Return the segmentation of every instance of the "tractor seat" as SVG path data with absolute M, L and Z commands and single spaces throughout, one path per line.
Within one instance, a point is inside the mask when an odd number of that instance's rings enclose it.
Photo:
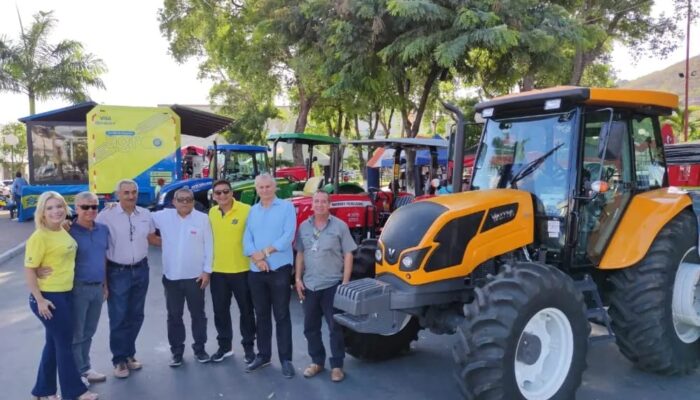
M 293 191 L 293 196 L 312 196 L 315 192 L 321 188 L 323 183 L 324 177 L 322 176 L 315 176 L 309 178 L 305 183 L 302 191 Z

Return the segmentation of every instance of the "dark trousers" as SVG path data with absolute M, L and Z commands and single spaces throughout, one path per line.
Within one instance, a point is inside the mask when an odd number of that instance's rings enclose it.
M 35 385 L 31 393 L 35 396 L 39 397 L 57 394 L 57 385 L 56 376 L 57 370 L 63 398 L 70 399 L 76 398 L 86 392 L 87 388 L 81 381 L 79 372 L 75 364 L 72 350 L 73 328 L 73 309 L 71 292 L 42 292 L 43 296 L 54 304 L 55 308 L 51 310 L 52 318 L 47 320 L 39 315 L 37 302 L 31 294 L 29 300 L 30 308 L 43 324 L 46 331 L 46 342 L 44 346 Z
M 276 326 L 277 347 L 280 361 L 292 361 L 292 336 L 289 306 L 291 291 L 290 287 L 291 265 L 288 264 L 274 271 L 268 272 L 249 272 L 249 283 L 255 311 L 257 326 L 257 344 L 259 356 L 266 361 L 271 359 L 271 339 L 272 333 L 271 310 L 274 315 Z
M 178 280 L 168 280 L 164 275 L 162 280 L 165 292 L 167 312 L 167 330 L 170 347 L 173 355 L 182 355 L 184 351 L 184 344 L 186 336 L 183 320 L 184 305 L 186 301 L 191 319 L 191 329 L 194 342 L 192 346 L 195 353 L 203 351 L 207 340 L 207 320 L 204 309 L 205 305 L 204 292 L 195 278 Z
M 344 340 L 342 327 L 334 321 L 333 316 L 337 311 L 333 306 L 334 297 L 339 283 L 331 287 L 317 291 L 305 290 L 305 299 L 303 303 L 304 315 L 304 333 L 308 343 L 308 351 L 313 363 L 323 366 L 325 365 L 326 351 L 322 339 L 322 319 L 325 319 L 330 333 L 330 344 L 332 357 L 330 359 L 331 368 L 342 368 L 345 354 L 344 351 Z
M 254 345 L 256 330 L 255 314 L 248 281 L 249 272 L 227 273 L 212 272 L 210 282 L 210 287 L 213 305 L 215 325 L 217 332 L 218 347 L 229 352 L 232 348 L 233 332 L 230 308 L 232 294 L 235 299 L 239 309 L 240 318 L 239 323 L 240 333 L 242 338 L 241 343 L 246 355 L 254 355 Z
M 108 261 L 107 278 L 109 291 L 108 302 L 108 312 L 110 323 L 110 349 L 113 355 L 112 360 L 114 365 L 126 361 L 128 357 L 134 357 L 136 352 L 135 342 L 144 320 L 144 312 L 145 300 L 149 283 L 149 269 L 147 259 L 143 258 L 136 267 L 122 267 Z

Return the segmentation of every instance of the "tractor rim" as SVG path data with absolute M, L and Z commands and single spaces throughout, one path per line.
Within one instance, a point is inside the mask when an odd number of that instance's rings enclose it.
M 569 320 L 563 312 L 556 308 L 549 308 L 541 309 L 529 320 L 520 336 L 516 350 L 515 365 L 515 377 L 521 394 L 528 400 L 548 399 L 555 395 L 562 385 L 568 375 L 573 357 L 574 346 L 573 331 Z
M 693 247 L 684 254 L 676 273 L 676 278 L 674 282 L 674 293 L 672 305 L 673 313 L 673 323 L 675 331 L 679 339 L 686 344 L 690 344 L 696 342 L 700 337 L 700 327 L 695 324 L 689 323 L 683 318 L 679 316 L 683 314 L 681 310 L 684 304 L 686 310 L 689 309 L 687 304 L 682 303 L 692 302 L 691 308 L 695 310 L 695 316 L 700 319 L 700 282 L 695 275 L 692 280 L 687 279 L 689 274 L 692 275 L 692 269 L 697 269 L 698 264 L 694 263 L 688 262 L 694 255 L 697 251 L 697 247 Z M 688 297 L 693 296 L 692 300 Z

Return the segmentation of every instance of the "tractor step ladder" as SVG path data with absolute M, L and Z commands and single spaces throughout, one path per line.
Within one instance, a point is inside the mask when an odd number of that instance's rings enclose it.
M 573 281 L 576 287 L 585 297 L 588 292 L 591 301 L 587 302 L 588 306 L 587 311 L 587 318 L 592 321 L 603 326 L 607 330 L 606 334 L 590 336 L 588 341 L 591 343 L 597 343 L 615 341 L 615 336 L 611 327 L 611 321 L 607 311 L 604 306 L 598 290 L 598 286 L 587 273 L 582 280 Z

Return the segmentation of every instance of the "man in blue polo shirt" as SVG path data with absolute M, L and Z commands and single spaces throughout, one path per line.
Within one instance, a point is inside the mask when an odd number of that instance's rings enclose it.
M 103 303 L 108 294 L 105 277 L 106 269 L 106 253 L 109 240 L 109 229 L 104 225 L 95 222 L 98 206 L 98 199 L 96 195 L 90 192 L 82 192 L 75 196 L 76 221 L 71 225 L 69 233 L 76 240 L 78 247 L 76 258 L 73 293 L 74 321 L 73 351 L 76 364 L 83 378 L 90 382 L 101 382 L 106 380 L 106 375 L 95 371 L 91 367 L 89 353 L 92 339 L 99 321 Z
M 276 327 L 278 352 L 284 378 L 292 378 L 295 374 L 292 359 L 292 336 L 289 304 L 291 293 L 290 285 L 293 257 L 292 247 L 296 226 L 296 212 L 291 202 L 276 198 L 276 181 L 270 174 L 261 174 L 255 178 L 255 185 L 260 201 L 251 208 L 244 233 L 244 254 L 251 258 L 249 284 L 256 316 L 258 354 L 252 363 L 247 366 L 246 372 L 254 371 L 270 364 L 272 327 L 271 309 L 274 313 Z

